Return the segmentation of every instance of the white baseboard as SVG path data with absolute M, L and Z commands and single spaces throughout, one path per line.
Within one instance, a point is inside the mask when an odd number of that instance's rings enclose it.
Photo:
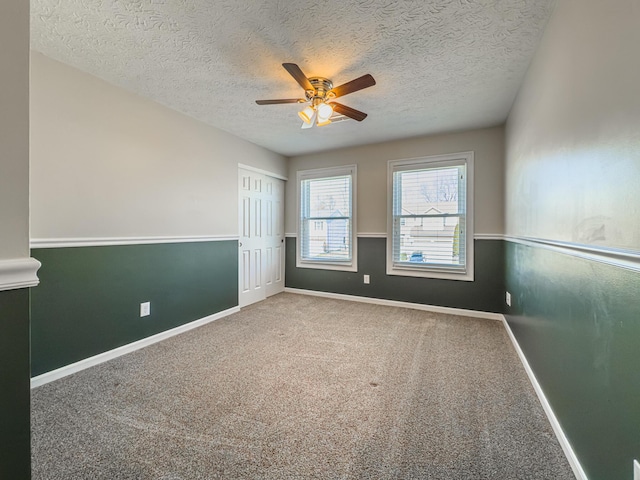
M 439 313 L 503 321 L 503 314 L 462 309 L 447 307 L 430 305 L 407 302 L 366 297 L 333 293 L 300 289 L 286 287 L 284 292 L 299 294 L 351 301 L 397 307 L 414 309 Z
M 82 360 L 46 373 L 36 376 L 31 379 L 31 388 L 37 387 L 80 371 L 116 358 L 169 338 L 204 325 L 219 319 L 240 311 L 240 308 L 236 306 L 231 308 L 189 323 L 122 346 Z
M 560 444 L 577 480 L 588 480 L 588 479 L 572 447 L 562 429 L 561 426 L 531 368 L 505 317 L 502 315 L 502 321 L 507 332 L 524 368 L 543 408 L 555 434 L 557 439 Z

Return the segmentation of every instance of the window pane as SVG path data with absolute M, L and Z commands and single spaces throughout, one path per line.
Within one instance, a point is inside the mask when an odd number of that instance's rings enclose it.
M 328 219 L 330 220 L 314 221 L 306 220 L 303 226 L 303 233 L 305 238 L 302 244 L 302 257 L 308 260 L 327 261 L 349 261 L 351 257 L 350 238 L 350 223 L 349 219 Z M 318 228 L 319 224 L 322 224 L 322 228 Z
M 307 217 L 336 217 L 334 216 L 346 217 L 350 216 L 350 207 L 351 199 L 350 190 L 351 180 L 349 176 L 344 176 L 340 177 L 336 177 L 308 180 L 304 181 L 308 186 L 309 211 Z
M 321 262 L 349 262 L 352 258 L 351 232 L 352 226 L 351 216 L 352 204 L 351 188 L 352 182 L 351 175 L 340 175 L 332 177 L 302 180 L 301 185 L 301 255 L 302 259 Z
M 464 266 L 464 246 L 461 250 L 460 231 L 460 217 L 433 218 L 425 217 L 418 219 L 404 219 L 405 225 L 400 224 L 396 231 L 399 231 L 398 246 L 395 252 L 395 262 L 408 262 L 412 264 L 422 264 L 426 263 L 444 265 Z
M 394 214 L 393 237 L 393 262 L 415 267 L 463 268 L 465 264 L 465 214 L 464 165 L 435 168 L 429 167 L 395 171 L 393 175 L 393 210 Z
M 397 211 L 396 214 L 405 215 L 420 215 L 448 213 L 453 214 L 459 213 L 459 178 L 460 174 L 458 166 L 453 168 L 431 169 L 412 171 L 403 171 L 395 173 L 400 184 L 400 191 L 401 195 L 400 204 L 401 211 Z

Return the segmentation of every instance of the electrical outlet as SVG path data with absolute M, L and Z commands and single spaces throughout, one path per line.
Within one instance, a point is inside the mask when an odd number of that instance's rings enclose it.
M 140 317 L 150 316 L 150 302 L 145 302 L 140 304 Z
M 506 304 L 509 306 L 511 306 L 511 294 L 507 291 L 505 296 Z
M 370 275 L 366 274 L 364 276 L 364 284 L 370 284 Z
M 640 463 L 637 461 L 639 460 L 634 460 L 634 480 L 640 480 Z

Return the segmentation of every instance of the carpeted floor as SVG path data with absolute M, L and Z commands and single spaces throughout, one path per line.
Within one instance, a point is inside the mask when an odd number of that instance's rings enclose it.
M 282 293 L 211 324 L 35 389 L 32 393 L 32 439 L 33 479 L 156 479 L 160 480 L 222 479 L 499 479 L 575 479 L 513 348 L 500 322 Z

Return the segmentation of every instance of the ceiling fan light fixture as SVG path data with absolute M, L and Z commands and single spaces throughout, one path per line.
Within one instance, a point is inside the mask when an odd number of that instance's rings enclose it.
M 318 125 L 321 126 L 330 123 L 330 119 L 333 113 L 333 108 L 330 104 L 324 103 L 320 103 L 316 108 L 318 116 Z
M 310 106 L 306 106 L 302 111 L 298 112 L 298 114 L 303 121 L 307 124 L 311 124 L 314 116 L 316 115 L 316 112 L 314 108 Z
M 304 121 L 301 128 L 306 129 L 313 128 L 315 124 L 316 126 L 317 116 L 317 112 L 311 107 L 313 111 L 313 113 L 311 117 L 309 122 Z

